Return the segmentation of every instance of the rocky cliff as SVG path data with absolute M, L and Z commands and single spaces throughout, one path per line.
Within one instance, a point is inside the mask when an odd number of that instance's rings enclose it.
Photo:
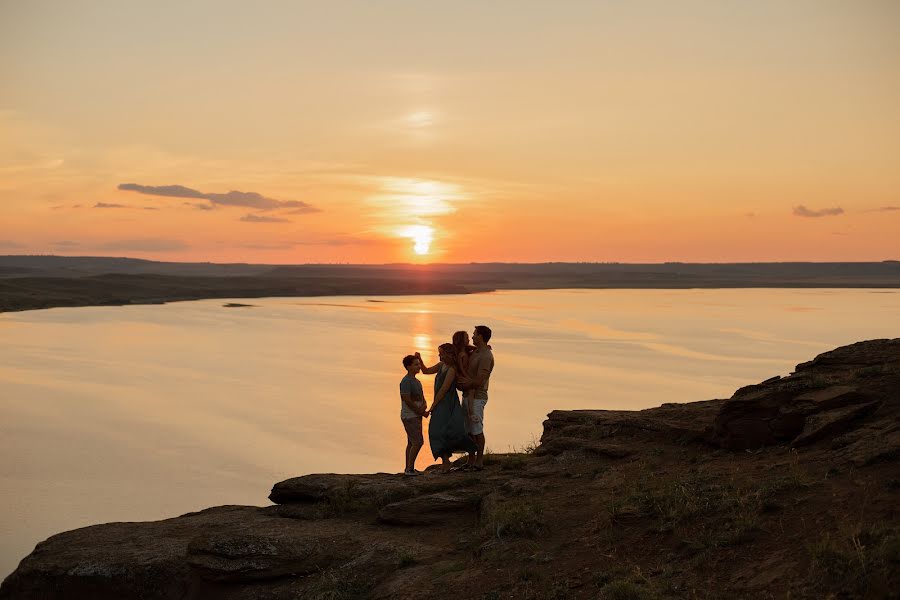
M 553 411 L 545 423 L 540 445 L 523 454 L 488 455 L 483 473 L 426 474 L 413 479 L 391 474 L 302 476 L 278 483 L 271 490 L 269 507 L 222 506 L 158 522 L 104 524 L 58 534 L 41 543 L 0 586 L 0 598 L 182 599 L 503 598 L 753 598 L 896 597 L 900 588 L 900 526 L 897 519 L 900 435 L 900 339 L 863 342 L 831 351 L 798 366 L 794 373 L 740 389 L 729 399 L 663 406 L 643 411 Z

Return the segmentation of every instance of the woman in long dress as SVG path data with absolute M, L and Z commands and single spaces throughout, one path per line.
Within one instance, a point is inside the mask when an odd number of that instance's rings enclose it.
M 439 369 L 434 382 L 435 393 L 433 402 L 429 410 L 431 416 L 429 423 L 429 441 L 434 458 L 443 460 L 441 472 L 448 473 L 451 467 L 450 458 L 454 452 L 475 453 L 476 446 L 466 432 L 463 413 L 456 386 L 456 380 L 459 369 L 455 347 L 451 344 L 442 344 L 438 349 L 440 360 Z

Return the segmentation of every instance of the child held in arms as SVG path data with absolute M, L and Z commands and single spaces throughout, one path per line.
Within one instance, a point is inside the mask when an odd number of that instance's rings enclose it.
M 421 474 L 415 470 L 415 462 L 424 442 L 422 424 L 422 418 L 427 415 L 425 400 L 422 385 L 415 375 L 421 371 L 421 364 L 419 359 L 412 355 L 406 355 L 402 361 L 407 373 L 400 382 L 401 408 L 401 419 L 407 436 L 406 459 L 404 475 L 413 476 Z

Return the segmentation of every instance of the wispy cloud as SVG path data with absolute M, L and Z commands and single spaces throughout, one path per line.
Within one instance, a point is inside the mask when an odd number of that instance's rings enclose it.
M 56 241 L 51 243 L 51 245 L 57 248 L 71 248 L 80 247 L 82 244 L 76 241 L 66 240 L 62 240 L 60 241 Z
M 900 211 L 900 206 L 884 206 L 868 210 L 864 212 L 887 212 Z
M 844 209 L 840 207 L 829 208 L 814 210 L 815 209 L 810 209 L 803 205 L 798 205 L 793 208 L 793 213 L 795 216 L 806 217 L 814 217 L 836 216 L 844 213 Z
M 233 190 L 226 193 L 207 193 L 180 185 L 151 186 L 133 183 L 125 183 L 118 186 L 118 190 L 130 191 L 153 196 L 197 199 L 208 200 L 212 205 L 225 206 L 245 207 L 261 210 L 289 209 L 295 214 L 319 212 L 317 208 L 305 202 L 296 200 L 280 200 L 264 196 L 258 193 Z
M 113 203 L 97 202 L 92 208 L 131 208 L 125 205 Z
M 371 238 L 343 237 L 331 238 L 303 240 L 287 240 L 260 242 L 250 242 L 239 245 L 244 248 L 262 250 L 276 250 L 289 249 L 301 246 L 330 246 L 334 247 L 343 246 L 366 246 L 371 245 L 384 244 L 384 241 Z
M 99 249 L 113 251 L 165 252 L 183 251 L 188 249 L 189 245 L 182 241 L 176 239 L 147 238 L 143 239 L 125 239 L 108 242 L 97 246 Z
M 290 222 L 290 220 L 282 217 L 252 214 L 248 214 L 240 218 L 240 221 L 255 223 L 281 223 Z
M 183 202 L 183 205 L 199 210 L 209 211 L 214 209 L 214 205 L 210 204 Z
M 0 240 L 0 248 L 15 249 L 22 249 L 26 247 L 25 244 L 18 242 L 10 240 Z

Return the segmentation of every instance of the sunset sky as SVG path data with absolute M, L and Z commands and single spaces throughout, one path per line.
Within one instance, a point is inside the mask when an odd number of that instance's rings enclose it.
M 303 263 L 307 262 L 666 261 L 879 260 L 900 258 L 900 3 L 895 0 L 550 2 L 316 2 L 0 0 L 0 254 L 109 255 L 183 261 Z

